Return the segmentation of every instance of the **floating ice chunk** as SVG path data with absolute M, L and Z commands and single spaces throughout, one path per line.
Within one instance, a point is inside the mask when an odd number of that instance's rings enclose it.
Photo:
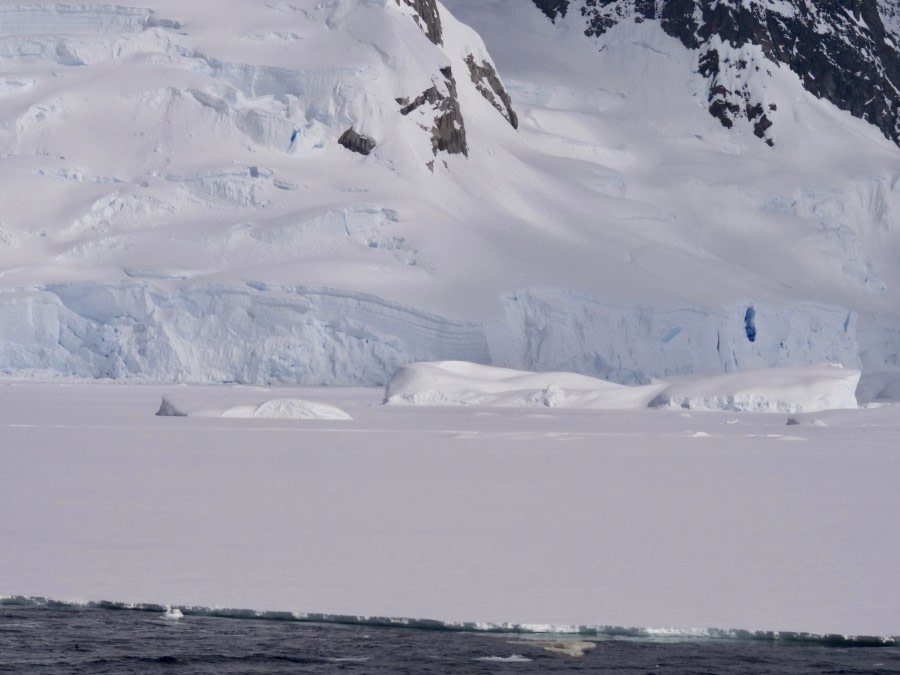
M 477 661 L 499 663 L 523 663 L 533 661 L 531 659 L 519 654 L 513 654 L 507 657 L 494 656 L 480 657 L 476 659 Z
M 235 392 L 230 390 L 224 395 L 212 395 L 204 398 L 216 400 L 189 401 L 176 394 L 163 397 L 156 416 L 168 416 L 217 417 L 247 419 L 279 419 L 340 421 L 353 419 L 350 415 L 336 406 L 295 398 L 278 398 L 268 399 L 261 402 L 255 401 L 235 403 Z
M 796 426 L 804 424 L 820 427 L 827 427 L 828 425 L 824 420 L 818 419 L 805 419 L 797 417 L 789 417 L 786 422 L 786 426 Z
M 630 387 L 583 375 L 565 372 L 539 373 L 487 366 L 459 361 L 413 363 L 397 371 L 386 387 L 385 402 L 391 404 L 436 405 L 539 406 L 550 408 L 629 409 L 646 407 L 650 400 L 666 386 L 661 383 L 643 386 Z
M 859 371 L 828 365 L 820 366 L 780 368 L 729 374 L 698 379 L 693 379 L 671 384 L 650 403 L 650 407 L 693 408 L 718 410 L 795 413 L 857 407 L 855 392 L 860 376 Z
M 456 361 L 411 364 L 397 371 L 386 387 L 385 402 L 391 404 L 440 405 L 534 406 L 591 409 L 635 409 L 647 407 L 695 408 L 717 410 L 795 413 L 840 408 L 857 408 L 855 390 L 860 375 L 858 371 L 828 365 L 763 370 L 693 379 L 674 383 L 657 382 L 649 385 L 625 386 L 586 376 L 564 372 L 538 373 L 500 368 Z
M 166 611 L 163 615 L 163 618 L 169 620 L 179 620 L 184 616 L 181 610 L 176 607 L 168 607 Z
M 510 642 L 510 644 L 531 645 L 540 647 L 546 651 L 556 654 L 573 657 L 583 657 L 586 652 L 596 647 L 596 643 L 588 641 L 563 640 L 557 641 L 526 641 Z
M 351 416 L 336 406 L 298 399 L 285 398 L 269 400 L 254 408 L 250 406 L 237 406 L 222 413 L 221 417 L 314 420 L 352 420 Z

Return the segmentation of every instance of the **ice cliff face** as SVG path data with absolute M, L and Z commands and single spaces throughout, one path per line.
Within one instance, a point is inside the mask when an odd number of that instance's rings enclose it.
M 878 127 L 888 137 L 900 145 L 900 47 L 897 40 L 897 5 L 883 0 L 789 0 L 578 0 L 574 2 L 555 0 L 534 0 L 552 20 L 568 11 L 580 14 L 586 35 L 597 39 L 602 48 L 604 34 L 621 21 L 658 21 L 665 32 L 698 53 L 698 70 L 708 81 L 709 112 L 730 128 L 740 119 L 751 125 L 756 136 L 773 144 L 771 111 L 777 110 L 778 103 L 765 89 L 772 69 L 784 65 L 798 75 L 807 91 Z
M 857 317 L 838 307 L 809 304 L 784 307 L 742 304 L 724 310 L 700 305 L 665 308 L 630 305 L 569 292 L 525 291 L 504 297 L 502 318 L 485 322 L 458 321 L 358 292 L 250 283 L 244 286 L 195 284 L 170 292 L 144 281 L 82 285 L 51 285 L 23 294 L 0 294 L 0 376 L 45 375 L 213 382 L 383 385 L 397 369 L 411 362 L 455 359 L 522 369 L 580 372 L 627 384 L 644 384 L 655 378 L 704 372 L 726 372 L 807 363 L 837 363 L 858 368 Z

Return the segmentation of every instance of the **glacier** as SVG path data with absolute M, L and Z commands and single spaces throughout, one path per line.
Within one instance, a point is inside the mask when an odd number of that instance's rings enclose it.
M 572 15 L 551 23 L 535 6 L 503 0 L 280 2 L 216 12 L 211 4 L 152 0 L 137 6 L 35 2 L 0 3 L 0 374 L 160 381 L 383 385 L 397 369 L 414 362 L 456 359 L 517 369 L 574 371 L 625 384 L 644 384 L 655 378 L 823 363 L 862 369 L 866 395 L 892 397 L 900 369 L 900 314 L 896 305 L 900 171 L 897 149 L 871 126 L 808 95 L 795 74 L 781 67 L 746 84 L 772 104 L 774 148 L 759 142 L 748 123 L 726 129 L 706 111 L 708 82 L 698 73 L 699 57 L 651 21 L 617 25 L 596 40 L 586 38 Z M 365 156 L 339 142 L 350 131 L 374 144 Z M 765 58 L 748 47 L 733 57 Z

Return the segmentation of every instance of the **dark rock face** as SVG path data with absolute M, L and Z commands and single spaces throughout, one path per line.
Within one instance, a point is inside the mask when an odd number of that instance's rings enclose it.
M 570 0 L 534 0 L 535 4 L 554 22 L 557 16 L 565 16 Z
M 768 132 L 773 123 L 765 114 L 770 104 L 756 96 L 739 71 L 749 68 L 766 72 L 766 63 L 749 63 L 734 56 L 733 51 L 750 44 L 759 46 L 768 61 L 785 65 L 798 75 L 807 90 L 879 128 L 884 135 L 900 145 L 900 14 L 896 0 L 786 0 L 778 6 L 752 0 L 586 0 L 581 9 L 587 36 L 599 36 L 621 21 L 659 20 L 666 33 L 679 39 L 687 48 L 701 50 L 699 72 L 709 79 L 709 111 L 729 128 L 740 117 L 753 124 L 755 134 L 772 144 Z M 533 0 L 546 13 L 546 0 Z M 740 82 L 729 89 L 723 82 Z M 715 47 L 717 36 L 724 45 Z
M 364 155 L 369 155 L 372 150 L 376 147 L 375 141 L 365 136 L 358 134 L 352 127 L 344 132 L 338 140 L 338 143 L 349 150 Z
M 472 81 L 480 93 L 504 116 L 514 129 L 518 129 L 518 120 L 517 115 L 513 109 L 511 99 L 499 78 L 494 67 L 489 62 L 484 61 L 479 65 L 473 55 L 469 54 L 466 59 Z
M 753 124 L 754 134 L 771 146 L 775 143 L 767 133 L 773 124 L 766 114 L 766 107 L 758 100 L 746 80 L 742 81 L 740 75 L 749 69 L 760 71 L 760 64 L 749 63 L 743 58 L 722 58 L 717 49 L 709 49 L 700 56 L 698 72 L 709 80 L 708 92 L 709 112 L 727 128 L 733 128 L 735 119 L 742 118 Z M 724 81 L 731 81 L 733 89 L 729 89 L 719 81 L 724 72 Z M 768 109 L 773 110 L 777 109 L 776 104 L 769 104 Z
M 415 19 L 417 23 L 423 31 L 434 44 L 439 45 L 443 44 L 441 19 L 436 2 L 436 0 L 395 0 L 399 6 L 402 3 L 412 8 L 417 13 Z
M 440 152 L 468 155 L 468 149 L 464 122 L 460 109 L 456 85 L 451 68 L 447 67 L 440 70 L 444 83 L 434 85 L 412 100 L 405 98 L 397 99 L 401 114 L 406 116 L 422 108 L 427 104 L 431 106 L 433 114 L 431 127 L 422 124 L 423 128 L 431 132 L 433 152 L 436 156 Z

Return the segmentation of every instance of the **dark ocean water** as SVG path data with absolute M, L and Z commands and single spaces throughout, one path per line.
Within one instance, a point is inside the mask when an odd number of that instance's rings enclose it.
M 900 645 L 872 646 L 865 642 L 815 641 L 745 638 L 711 639 L 654 639 L 614 636 L 555 636 L 307 622 L 194 615 L 189 612 L 181 619 L 167 619 L 159 608 L 125 609 L 110 605 L 86 607 L 47 603 L 14 603 L 0 603 L 0 673 L 12 673 L 484 673 L 900 673 Z M 594 645 L 581 656 L 562 655 L 552 649 L 581 642 Z

